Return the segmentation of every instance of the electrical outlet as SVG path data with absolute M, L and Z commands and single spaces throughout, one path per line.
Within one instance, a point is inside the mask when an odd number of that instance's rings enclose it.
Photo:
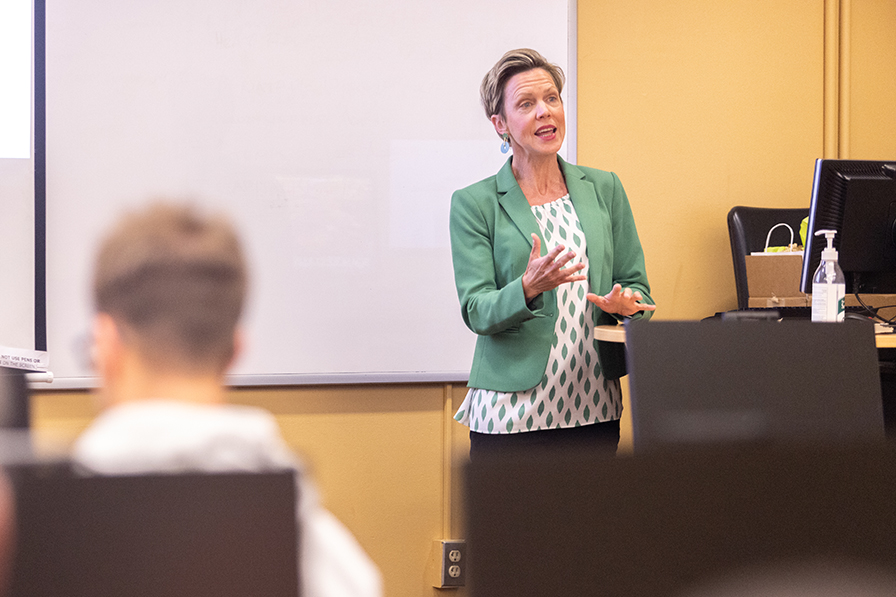
M 433 555 L 436 560 L 435 570 L 436 574 L 434 586 L 438 588 L 449 588 L 465 586 L 467 564 L 466 543 L 462 540 L 440 540 L 433 543 Z

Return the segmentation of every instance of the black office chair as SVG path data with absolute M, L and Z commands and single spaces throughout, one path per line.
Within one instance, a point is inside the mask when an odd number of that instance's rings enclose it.
M 736 206 L 729 211 L 727 218 L 734 270 L 738 305 L 738 309 L 748 309 L 749 295 L 745 257 L 752 252 L 764 250 L 767 236 L 771 227 L 782 222 L 790 225 L 794 232 L 796 241 L 801 221 L 809 214 L 808 209 L 798 208 L 764 208 Z M 778 234 L 784 235 L 788 232 L 782 229 L 773 235 L 773 246 L 786 244 L 786 242 L 777 242 Z

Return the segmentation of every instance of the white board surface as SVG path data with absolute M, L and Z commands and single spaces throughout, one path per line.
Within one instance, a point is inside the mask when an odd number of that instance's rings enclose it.
M 33 117 L 32 4 L 30 0 L 4 0 L 0 5 L 0 205 L 3 209 L 0 213 L 0 346 L 31 350 L 35 348 L 34 288 L 35 270 L 34 170 L 35 166 L 32 131 Z
M 448 216 L 451 192 L 496 172 L 504 162 L 497 137 L 479 105 L 478 88 L 482 76 L 507 49 L 530 46 L 567 69 L 569 45 L 568 1 L 270 0 L 160 0 L 132 4 L 105 0 L 47 0 L 47 320 L 50 364 L 59 386 L 91 385 L 86 339 L 91 321 L 89 281 L 98 238 L 121 213 L 154 197 L 189 198 L 229 214 L 238 226 L 248 252 L 253 278 L 246 318 L 247 344 L 231 381 L 236 384 L 389 381 L 445 381 L 466 379 L 475 339 L 460 317 L 450 258 Z

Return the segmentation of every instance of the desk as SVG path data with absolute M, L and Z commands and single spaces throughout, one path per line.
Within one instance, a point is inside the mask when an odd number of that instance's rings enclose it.
M 595 327 L 595 337 L 599 340 L 603 341 L 625 343 L 625 329 L 623 325 L 619 324 L 620 325 L 603 325 Z
M 625 332 L 624 325 L 604 325 L 595 327 L 595 337 L 599 340 L 610 342 L 625 342 Z M 875 334 L 876 347 L 879 349 L 892 349 L 896 348 L 896 333 L 891 333 L 887 334 Z

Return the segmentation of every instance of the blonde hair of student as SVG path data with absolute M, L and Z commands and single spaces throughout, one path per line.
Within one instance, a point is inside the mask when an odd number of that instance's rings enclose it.
M 504 93 L 507 82 L 516 74 L 538 68 L 542 69 L 550 75 L 557 89 L 558 93 L 562 92 L 565 81 L 565 75 L 560 67 L 547 61 L 539 52 L 528 48 L 523 48 L 509 51 L 490 69 L 483 79 L 480 88 L 480 98 L 488 119 L 495 115 L 504 115 Z
M 93 284 L 95 306 L 98 312 L 108 314 L 115 322 L 124 341 L 155 367 L 180 372 L 224 372 L 234 355 L 234 335 L 244 305 L 247 283 L 247 272 L 241 244 L 233 227 L 223 217 L 206 217 L 191 207 L 162 202 L 126 216 L 105 238 L 98 253 Z

